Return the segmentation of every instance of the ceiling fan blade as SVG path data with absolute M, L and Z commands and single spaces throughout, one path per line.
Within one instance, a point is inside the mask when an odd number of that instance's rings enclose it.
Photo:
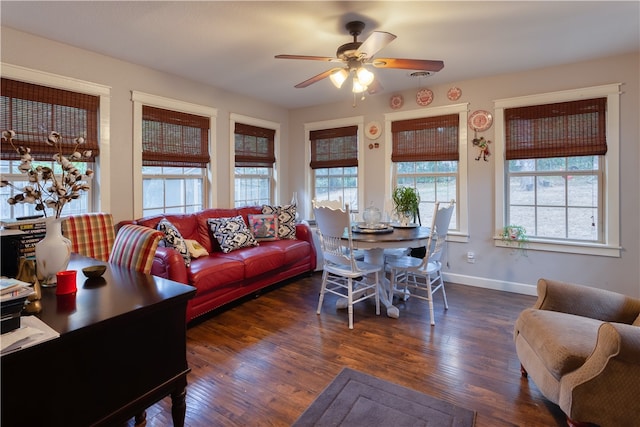
M 342 61 L 334 57 L 309 56 L 301 55 L 292 55 L 282 54 L 280 55 L 276 55 L 275 58 L 280 59 L 289 59 L 312 60 L 321 61 L 334 62 L 340 62 Z
M 295 88 L 304 88 L 310 85 L 330 76 L 330 74 L 337 70 L 340 70 L 340 68 L 334 68 L 323 72 L 304 81 L 296 85 L 295 84 Z
M 399 69 L 420 70 L 438 72 L 444 67 L 444 62 L 437 60 L 424 60 L 410 59 L 388 58 L 377 58 L 370 62 L 375 68 L 394 68 Z
M 371 58 L 379 51 L 386 46 L 391 42 L 397 37 L 393 34 L 386 32 L 378 31 L 374 31 L 359 47 L 356 52 L 356 56 L 361 57 L 366 59 Z

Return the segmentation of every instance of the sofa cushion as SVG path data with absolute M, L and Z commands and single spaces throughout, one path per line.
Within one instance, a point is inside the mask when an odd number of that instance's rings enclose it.
M 162 219 L 158 224 L 157 229 L 162 232 L 164 236 L 161 242 L 164 246 L 172 248 L 178 251 L 178 253 L 183 257 L 186 268 L 190 266 L 191 256 L 186 243 L 180 232 L 171 222 L 166 219 Z
M 295 222 L 296 210 L 296 205 L 273 206 L 269 205 L 262 205 L 262 214 L 274 214 L 278 215 L 278 237 L 281 239 L 296 239 L 296 226 Z
M 263 241 L 278 240 L 278 216 L 275 214 L 248 214 L 248 227 L 258 242 Z
M 312 251 L 309 242 L 301 240 L 279 240 L 277 241 L 262 242 L 260 247 L 277 247 L 283 253 L 284 257 L 283 261 L 284 265 L 290 265 L 308 257 Z
M 213 218 L 224 218 L 233 217 L 238 215 L 238 210 L 234 209 L 211 208 L 190 215 L 195 216 L 195 220 L 197 224 L 197 232 L 195 237 L 185 237 L 188 238 L 197 240 L 209 253 L 216 252 L 221 252 L 219 244 L 216 238 L 212 234 L 208 223 L 208 219 Z
M 537 354 L 551 375 L 559 381 L 562 376 L 582 366 L 587 358 L 592 352 L 596 344 L 598 329 L 603 322 L 599 320 L 559 312 L 529 308 L 524 310 L 517 319 L 515 328 L 521 337 L 527 341 L 529 345 Z
M 200 294 L 225 286 L 238 286 L 238 283 L 244 280 L 244 266 L 242 262 L 224 256 L 220 252 L 192 260 L 190 269 L 188 271 L 188 279 L 190 284 L 194 285 L 198 289 L 197 293 Z
M 259 245 L 247 227 L 242 215 L 228 218 L 211 218 L 207 220 L 212 233 L 220 245 L 222 252 L 227 253 L 241 248 Z
M 284 265 L 284 252 L 279 248 L 262 244 L 258 247 L 243 248 L 232 253 L 221 255 L 222 257 L 233 259 L 243 263 L 245 268 L 245 279 L 253 278 L 280 268 Z

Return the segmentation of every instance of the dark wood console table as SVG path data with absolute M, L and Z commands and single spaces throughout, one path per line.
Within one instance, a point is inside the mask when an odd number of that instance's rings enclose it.
M 185 402 L 188 368 L 186 357 L 186 303 L 195 293 L 195 288 L 153 276 L 110 265 L 101 279 L 87 280 L 81 271 L 82 267 L 103 263 L 73 254 L 69 269 L 78 270 L 76 296 L 70 300 L 55 295 L 55 288 L 43 289 L 42 310 L 38 317 L 59 333 L 60 337 L 1 357 L 1 423 L 3 427 L 18 426 L 73 426 L 118 425 L 139 414 L 143 414 L 146 408 L 168 395 L 172 396 L 172 418 L 175 426 L 183 426 L 186 407 Z

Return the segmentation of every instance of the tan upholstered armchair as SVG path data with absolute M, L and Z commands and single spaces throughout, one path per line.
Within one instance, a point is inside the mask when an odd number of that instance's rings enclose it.
M 640 426 L 640 411 L 638 407 L 640 392 L 640 299 L 634 298 L 605 290 L 544 279 L 540 279 L 537 285 L 538 299 L 534 306 L 523 311 L 516 321 L 514 336 L 517 354 L 521 363 L 523 376 L 532 378 L 544 396 L 561 408 L 566 415 L 569 426 L 584 426 L 594 424 L 604 427 L 623 426 Z

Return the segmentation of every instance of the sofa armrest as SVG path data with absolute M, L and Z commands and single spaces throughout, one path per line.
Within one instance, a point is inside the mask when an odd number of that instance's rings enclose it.
M 166 247 L 158 247 L 154 256 L 151 272 L 152 275 L 164 278 L 185 284 L 189 284 L 188 281 L 187 270 L 184 261 L 184 259 L 175 249 Z
M 311 246 L 311 270 L 315 270 L 317 262 L 317 250 L 315 246 L 312 232 L 308 224 L 304 223 L 296 223 L 296 238 L 299 240 L 303 240 L 309 242 Z
M 564 376 L 561 381 L 560 400 L 559 405 L 571 419 L 603 425 L 640 425 L 640 411 L 634 410 L 637 406 L 637 398 L 640 394 L 640 327 L 617 323 L 603 323 L 599 328 L 595 349 L 580 368 Z
M 533 308 L 567 313 L 587 317 L 604 321 L 631 324 L 640 313 L 640 300 L 628 296 L 603 289 L 595 288 L 542 278 L 538 280 L 537 287 L 538 298 Z

